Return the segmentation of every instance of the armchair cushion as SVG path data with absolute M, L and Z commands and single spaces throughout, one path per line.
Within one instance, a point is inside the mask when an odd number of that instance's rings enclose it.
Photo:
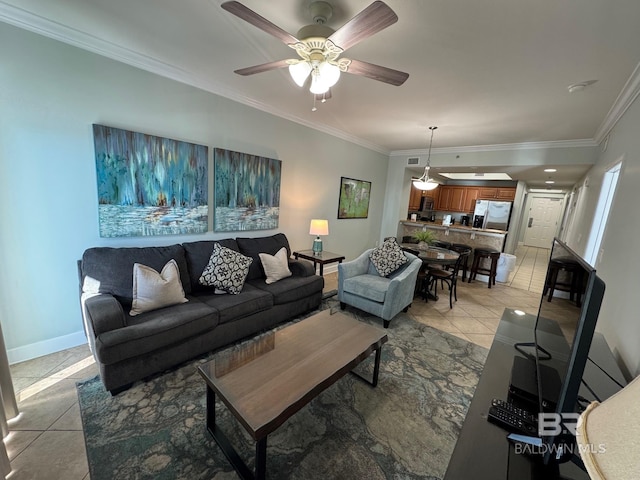
M 389 287 L 390 279 L 376 275 L 365 274 L 343 280 L 343 288 L 344 292 L 351 293 L 377 302 L 384 303 L 386 294 Z
M 395 240 L 394 238 L 393 240 L 385 241 L 380 247 L 376 248 L 370 253 L 369 257 L 380 276 L 386 277 L 394 272 L 408 261 L 407 258 L 402 250 Z

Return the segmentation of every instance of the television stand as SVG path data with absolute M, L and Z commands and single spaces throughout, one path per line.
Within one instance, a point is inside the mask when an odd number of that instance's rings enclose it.
M 444 480 L 495 480 L 499 479 L 512 480 L 589 480 L 587 473 L 572 462 L 546 466 L 537 458 L 515 453 L 515 447 L 507 438 L 508 432 L 487 421 L 487 413 L 493 398 L 507 399 L 514 356 L 520 355 L 513 346 L 517 343 L 530 341 L 536 317 L 532 315 L 516 315 L 512 309 L 505 309 L 470 406 L 445 475 Z M 603 336 L 597 332 L 593 339 L 579 395 L 590 401 L 595 399 L 604 400 L 618 391 L 626 382 Z

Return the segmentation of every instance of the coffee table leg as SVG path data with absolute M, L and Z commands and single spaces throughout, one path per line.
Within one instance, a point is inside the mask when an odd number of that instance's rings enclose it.
M 372 380 L 367 379 L 358 373 L 352 370 L 351 373 L 362 380 L 368 383 L 373 387 L 376 387 L 378 383 L 379 371 L 380 369 L 381 351 L 382 346 L 381 346 L 375 350 L 375 357 L 374 370 Z
M 383 347 L 379 347 L 376 351 L 375 361 L 374 368 L 372 386 L 376 387 L 378 383 L 379 369 L 380 369 L 381 349 Z
M 256 480 L 261 480 L 265 479 L 266 475 L 266 455 L 267 437 L 265 437 L 256 443 L 256 457 L 255 476 Z
M 257 442 L 256 447 L 256 470 L 255 475 L 246 465 L 221 429 L 215 425 L 215 392 L 207 385 L 207 395 L 206 400 L 207 410 L 206 415 L 207 429 L 212 436 L 236 471 L 240 478 L 245 479 L 264 479 L 266 472 L 266 437 Z

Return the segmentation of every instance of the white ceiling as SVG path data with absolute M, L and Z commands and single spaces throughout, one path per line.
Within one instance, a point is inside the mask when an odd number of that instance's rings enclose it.
M 333 98 L 313 112 L 311 93 L 294 85 L 285 68 L 242 78 L 232 70 L 295 56 L 295 52 L 275 38 L 221 9 L 222 0 L 0 0 L 0 20 L 25 28 L 213 92 L 355 142 L 384 153 L 426 149 L 429 125 L 438 125 L 433 149 L 469 146 L 581 141 L 600 142 L 638 90 L 639 76 L 635 70 L 640 61 L 640 0 L 385 0 L 399 17 L 398 22 L 348 50 L 343 56 L 400 70 L 411 74 L 404 85 L 397 87 L 346 73 L 332 90 Z M 295 36 L 300 27 L 311 22 L 308 12 L 309 0 L 242 0 L 243 4 Z M 329 25 L 338 29 L 373 0 L 328 0 L 335 8 Z M 581 92 L 569 94 L 568 85 L 589 80 L 598 81 Z M 574 166 L 570 174 L 576 181 L 589 166 Z M 527 168 L 517 167 L 515 174 L 525 178 Z

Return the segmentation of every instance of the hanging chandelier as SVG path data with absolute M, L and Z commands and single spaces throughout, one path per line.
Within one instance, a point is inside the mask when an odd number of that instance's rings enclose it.
M 425 168 L 423 175 L 419 178 L 413 180 L 413 184 L 417 189 L 424 190 L 432 190 L 436 188 L 439 184 L 431 178 L 429 178 L 430 163 L 430 159 L 433 137 L 434 130 L 438 128 L 437 126 L 432 126 L 428 128 L 431 130 L 431 137 L 429 146 L 427 162 Z

